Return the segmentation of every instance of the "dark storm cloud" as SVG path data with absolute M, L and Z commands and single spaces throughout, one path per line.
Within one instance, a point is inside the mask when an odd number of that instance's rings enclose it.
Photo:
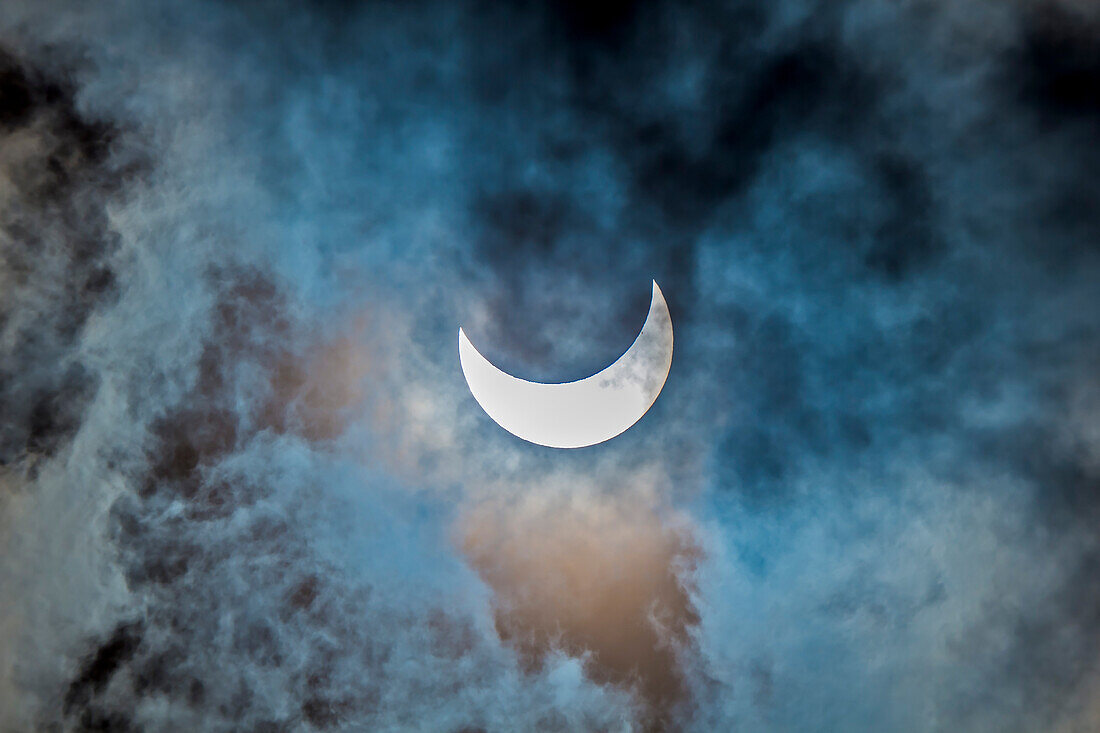
M 86 658 L 78 676 L 71 684 L 66 692 L 64 705 L 67 714 L 80 709 L 79 725 L 85 729 L 131 730 L 132 726 L 123 713 L 110 711 L 102 712 L 89 705 L 89 698 L 104 689 L 122 665 L 132 658 L 140 645 L 142 637 L 140 624 L 120 624 L 96 650 Z
M 0 65 L 1 254 L 0 523 L 7 546 L 0 590 L 23 589 L 1 627 L 0 720 L 10 727 L 256 729 L 624 729 L 632 725 L 707 730 L 1086 730 L 1095 723 L 1100 485 L 1097 158 L 1097 13 L 1083 2 L 726 3 L 686 9 L 649 1 L 505 6 L 209 3 L 10 6 L 0 36 L 10 53 Z M 453 359 L 458 324 L 493 362 L 525 378 L 564 381 L 596 371 L 628 346 L 642 320 L 652 276 L 670 299 L 677 353 L 663 396 L 640 424 L 600 450 L 546 453 L 511 440 L 471 405 Z
M 1083 7 L 1047 2 L 1027 10 L 1022 25 L 1014 71 L 1022 81 L 1019 88 L 1024 104 L 1033 105 L 1047 115 L 1051 123 L 1063 123 L 1075 119 L 1095 121 L 1100 112 L 1100 43 L 1097 39 L 1097 19 L 1094 11 L 1086 11 Z
M 0 135 L 3 139 L 2 175 L 9 190 L 0 212 L 2 273 L 0 277 L 0 321 L 5 347 L 0 357 L 0 411 L 6 418 L 0 426 L 0 465 L 23 460 L 28 454 L 48 456 L 78 428 L 81 414 L 94 388 L 94 377 L 71 353 L 92 310 L 111 299 L 114 276 L 108 260 L 115 243 L 100 204 L 127 174 L 107 159 L 108 148 L 117 131 L 105 122 L 85 119 L 75 109 L 71 84 L 45 77 L 6 54 L 0 54 Z

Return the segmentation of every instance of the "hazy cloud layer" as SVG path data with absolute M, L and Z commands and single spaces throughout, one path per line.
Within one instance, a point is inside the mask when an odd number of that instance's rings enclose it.
M 1083 731 L 1096 728 L 1100 623 L 1100 380 L 1100 12 L 1075 0 L 858 2 L 733 2 L 686 9 L 655 3 L 456 3 L 6 2 L 0 16 L 0 730 L 716 730 Z M 648 416 L 616 440 L 578 452 L 543 449 L 512 438 L 477 409 L 458 368 L 455 337 L 460 324 L 490 361 L 527 380 L 566 381 L 592 374 L 629 346 L 644 317 L 654 277 L 671 307 L 677 346 L 668 384 Z

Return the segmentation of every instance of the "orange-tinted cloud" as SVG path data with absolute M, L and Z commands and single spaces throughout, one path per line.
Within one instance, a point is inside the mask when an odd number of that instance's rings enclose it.
M 486 502 L 467 512 L 460 523 L 460 542 L 469 559 L 495 593 L 497 631 L 518 650 L 528 666 L 535 669 L 552 648 L 576 655 L 588 654 L 588 674 L 597 681 L 635 687 L 657 719 L 687 694 L 679 657 L 687 649 L 689 628 L 699 621 L 692 602 L 689 574 L 700 553 L 687 528 L 668 519 L 669 514 L 629 494 L 543 497 L 535 494 L 508 502 Z

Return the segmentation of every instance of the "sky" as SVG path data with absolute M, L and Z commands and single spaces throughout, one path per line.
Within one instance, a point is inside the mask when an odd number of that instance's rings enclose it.
M 0 8 L 0 731 L 968 731 L 1082 733 L 1100 728 L 1100 8 L 1085 0 L 741 0 L 680 4 L 622 0 L 547 3 L 164 0 L 6 0 Z M 569 382 L 599 371 L 629 347 L 646 315 L 652 279 L 661 284 L 675 328 L 675 357 L 661 397 L 637 424 L 610 442 L 571 451 L 528 444 L 499 428 L 476 404 L 458 367 L 458 327 L 494 365 L 528 381 Z

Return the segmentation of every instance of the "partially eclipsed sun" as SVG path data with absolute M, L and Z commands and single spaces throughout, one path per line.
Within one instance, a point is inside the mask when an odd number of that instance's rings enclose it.
M 556 448 L 579 448 L 607 441 L 631 427 L 648 411 L 662 390 L 671 366 L 673 347 L 673 330 L 667 304 L 659 287 L 654 280 L 648 317 L 633 344 L 619 359 L 598 373 L 574 382 L 551 384 L 532 382 L 512 376 L 494 366 L 477 351 L 460 327 L 458 337 L 461 367 L 474 398 L 495 422 L 514 435 L 531 443 Z

